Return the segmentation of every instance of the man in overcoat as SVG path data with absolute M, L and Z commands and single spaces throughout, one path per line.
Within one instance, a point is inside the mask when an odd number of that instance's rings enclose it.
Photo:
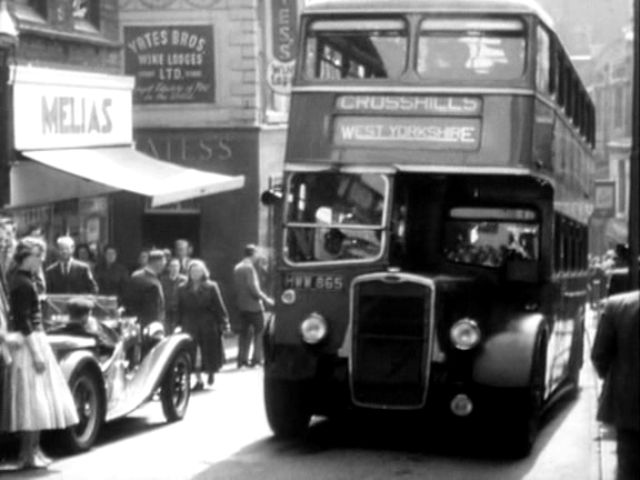
M 149 254 L 149 260 L 147 265 L 140 271 L 132 275 L 127 287 L 123 300 L 124 306 L 128 314 L 138 317 L 139 325 L 143 328 L 153 321 L 158 321 L 164 324 L 165 316 L 165 302 L 162 285 L 159 278 L 165 267 L 165 259 L 164 252 L 160 250 L 152 250 Z
M 47 268 L 45 272 L 46 286 L 47 293 L 58 293 L 62 294 L 66 293 L 83 294 L 83 293 L 94 294 L 98 294 L 98 287 L 95 281 L 88 265 L 72 257 L 75 246 L 75 241 L 70 237 L 65 236 L 58 238 L 57 243 L 59 255 L 59 260 Z
M 592 361 L 599 376 L 604 379 L 598 413 L 598 420 L 613 425 L 617 433 L 618 480 L 636 480 L 640 478 L 640 313 L 640 290 L 612 296 L 607 300 L 598 327 L 591 355 Z

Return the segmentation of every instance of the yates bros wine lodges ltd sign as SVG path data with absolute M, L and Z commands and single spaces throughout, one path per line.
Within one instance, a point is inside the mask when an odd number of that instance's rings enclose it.
M 333 142 L 339 146 L 381 148 L 414 148 L 476 150 L 480 145 L 482 101 L 478 98 L 472 97 L 408 96 L 362 95 L 342 95 L 337 98 L 336 109 L 340 114 L 334 119 Z
M 170 103 L 214 103 L 215 90 L 213 56 L 213 29 L 211 25 L 183 25 L 181 26 L 124 26 L 125 50 L 125 72 L 136 77 L 136 85 L 134 91 L 134 103 L 139 104 Z

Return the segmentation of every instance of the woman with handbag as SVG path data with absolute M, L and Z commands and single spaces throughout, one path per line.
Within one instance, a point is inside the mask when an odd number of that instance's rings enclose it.
M 5 338 L 11 357 L 11 363 L 6 372 L 2 395 L 2 417 L 0 421 L 0 431 L 19 432 L 21 437 L 18 468 L 45 468 L 52 462 L 43 453 L 39 445 L 40 431 L 52 429 L 64 429 L 78 422 L 77 412 L 71 393 L 43 330 L 40 303 L 34 277 L 41 267 L 45 246 L 41 240 L 34 238 L 24 238 L 18 242 L 13 256 L 15 267 L 9 280 L 9 300 L 11 315 L 8 331 Z
M 197 377 L 197 382 L 193 390 L 202 390 L 204 386 L 202 375 L 203 370 L 208 374 L 207 382 L 210 387 L 214 382 L 214 376 L 224 363 L 224 350 L 222 342 L 222 334 L 229 329 L 229 316 L 219 288 L 218 284 L 210 279 L 209 271 L 202 260 L 191 260 L 188 265 L 187 272 L 188 279 L 187 283 L 178 289 L 178 323 L 186 333 L 190 334 L 194 340 L 195 346 L 201 350 L 201 366 L 195 369 Z

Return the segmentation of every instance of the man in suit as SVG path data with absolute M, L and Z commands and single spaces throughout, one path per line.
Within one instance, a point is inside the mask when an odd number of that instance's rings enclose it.
M 136 316 L 142 329 L 152 322 L 158 321 L 164 324 L 165 316 L 165 301 L 160 276 L 165 267 L 165 259 L 164 252 L 160 250 L 153 250 L 149 252 L 149 260 L 146 266 L 140 271 L 132 275 L 123 298 L 123 303 L 128 314 Z
M 606 302 L 598 327 L 591 354 L 592 361 L 599 376 L 604 379 L 597 420 L 614 425 L 617 434 L 618 480 L 637 480 L 640 476 L 640 321 L 640 290 L 611 296 Z
M 270 306 L 274 304 L 273 300 L 261 290 L 258 275 L 255 266 L 257 255 L 257 249 L 255 245 L 250 244 L 245 247 L 243 260 L 234 267 L 234 282 L 236 298 L 236 304 L 240 314 L 240 320 L 237 364 L 238 368 L 245 366 L 254 366 L 262 363 L 262 346 L 260 337 L 264 326 L 264 309 L 263 302 Z M 248 353 L 253 339 L 253 350 L 251 363 L 248 362 Z
M 186 274 L 187 272 L 189 262 L 193 253 L 193 249 L 191 244 L 188 240 L 184 239 L 179 239 L 175 241 L 174 249 L 175 257 L 179 260 L 180 266 L 180 274 Z
M 72 257 L 74 251 L 75 243 L 71 237 L 65 236 L 58 238 L 57 243 L 59 256 L 59 260 L 47 268 L 45 272 L 46 285 L 47 293 L 65 293 L 84 294 L 82 293 L 94 294 L 98 294 L 98 287 L 94 279 L 89 266 L 85 263 L 77 260 Z

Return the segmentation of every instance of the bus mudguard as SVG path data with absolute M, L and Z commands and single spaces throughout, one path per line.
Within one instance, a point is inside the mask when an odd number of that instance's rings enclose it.
M 481 350 L 475 360 L 472 373 L 473 381 L 482 385 L 494 387 L 526 387 L 529 382 L 537 335 L 544 324 L 544 316 L 539 313 L 523 313 L 510 320 L 504 329 L 494 333 L 485 340 Z

